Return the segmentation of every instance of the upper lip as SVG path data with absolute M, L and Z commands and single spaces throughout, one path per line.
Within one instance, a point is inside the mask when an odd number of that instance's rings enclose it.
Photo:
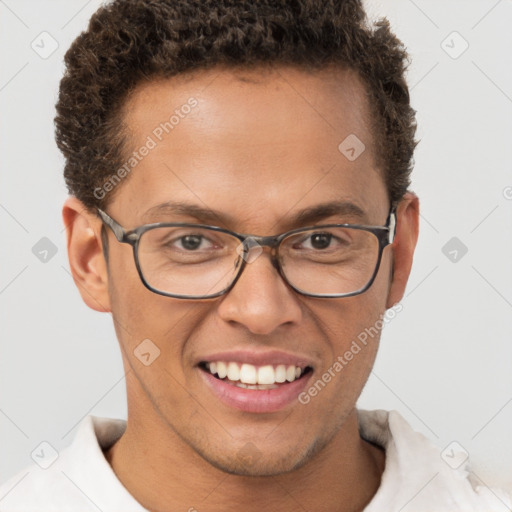
M 197 360 L 197 364 L 208 362 L 215 362 L 219 361 L 230 362 L 236 362 L 240 364 L 250 364 L 255 366 L 274 365 L 294 365 L 302 368 L 314 366 L 311 359 L 303 356 L 275 350 L 269 351 L 256 351 L 239 350 L 235 351 L 218 352 L 201 358 Z

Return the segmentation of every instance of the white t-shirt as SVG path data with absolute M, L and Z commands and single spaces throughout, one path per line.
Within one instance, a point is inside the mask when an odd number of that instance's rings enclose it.
M 363 512 L 503 512 L 512 509 L 512 499 L 510 494 L 478 484 L 475 475 L 467 469 L 466 454 L 457 450 L 455 445 L 442 452 L 431 444 L 423 435 L 414 431 L 397 411 L 368 411 L 358 410 L 360 433 L 363 438 L 384 448 L 386 452 L 386 463 L 380 486 L 376 494 Z M 40 465 L 34 464 L 19 473 L 0 486 L 0 512 L 148 512 L 131 495 L 118 479 L 104 456 L 103 451 L 112 445 L 123 433 L 126 427 L 124 420 L 87 416 L 81 423 L 72 444 L 63 450 L 45 470 L 41 466 L 47 466 L 57 454 L 51 452 L 51 447 L 42 446 L 36 454 L 41 458 Z

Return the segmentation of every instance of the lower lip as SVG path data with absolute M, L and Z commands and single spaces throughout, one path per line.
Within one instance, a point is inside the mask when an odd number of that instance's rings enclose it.
M 312 373 L 310 372 L 304 376 L 290 383 L 283 384 L 279 384 L 277 388 L 265 390 L 257 390 L 241 388 L 235 385 L 227 383 L 200 369 L 199 370 L 207 384 L 216 396 L 226 405 L 246 412 L 259 413 L 267 413 L 279 411 L 285 407 L 298 399 L 298 395 L 303 391 L 307 384 Z

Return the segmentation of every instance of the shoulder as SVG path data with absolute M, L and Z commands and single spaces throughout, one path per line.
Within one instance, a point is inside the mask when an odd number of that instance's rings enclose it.
M 65 509 L 68 510 L 91 510 L 76 486 L 61 467 L 62 465 L 56 462 L 52 467 L 44 470 L 34 463 L 10 478 L 0 486 L 0 512 L 39 512 L 43 510 L 47 512 L 62 510 L 72 504 L 79 508 Z
M 359 410 L 358 414 L 360 433 L 362 438 L 382 447 L 386 452 L 386 462 L 380 488 L 364 512 L 391 512 L 395 510 L 420 512 L 436 510 L 436 512 L 474 511 L 497 512 L 509 510 L 512 506 L 511 494 L 503 490 L 486 486 L 470 466 L 468 454 L 460 445 L 454 443 L 443 449 L 438 448 L 422 434 L 414 431 L 404 418 L 396 411 L 369 411 Z
M 84 495 L 80 492 L 69 473 L 76 461 L 77 437 L 73 443 L 58 453 L 49 446 L 40 446 L 40 452 L 34 455 L 41 460 L 31 464 L 10 478 L 0 486 L 0 512 L 13 512 L 22 511 L 27 512 L 44 510 L 46 512 L 61 510 L 72 503 L 86 511 L 88 510 Z M 89 419 L 86 428 L 92 429 Z M 81 424 L 82 436 L 85 425 Z M 76 507 L 70 510 L 78 510 Z
M 125 422 L 121 420 L 88 416 L 81 423 L 71 444 L 54 457 L 55 460 L 44 459 L 48 454 L 40 452 L 45 463 L 39 465 L 34 463 L 10 478 L 0 486 L 0 512 L 71 512 L 78 511 L 83 512 L 103 510 L 116 510 L 118 506 L 125 512 L 140 512 L 145 510 L 135 501 L 117 478 L 103 454 L 103 448 L 114 443 L 124 432 Z

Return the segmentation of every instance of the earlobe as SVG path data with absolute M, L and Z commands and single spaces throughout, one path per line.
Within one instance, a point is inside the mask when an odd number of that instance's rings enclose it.
M 74 197 L 70 197 L 65 201 L 62 214 L 67 233 L 67 241 L 68 259 L 72 276 L 85 303 L 91 308 L 100 312 L 110 312 L 110 300 L 108 290 L 108 278 L 107 267 L 103 253 L 101 235 L 101 220 L 87 209 L 81 201 Z
M 419 198 L 413 193 L 408 191 L 400 202 L 397 209 L 397 217 L 396 234 L 395 239 L 392 245 L 393 255 L 393 268 L 392 279 L 388 295 L 386 307 L 389 308 L 401 300 L 404 294 L 405 290 L 412 266 L 414 252 L 418 238 L 419 228 Z

